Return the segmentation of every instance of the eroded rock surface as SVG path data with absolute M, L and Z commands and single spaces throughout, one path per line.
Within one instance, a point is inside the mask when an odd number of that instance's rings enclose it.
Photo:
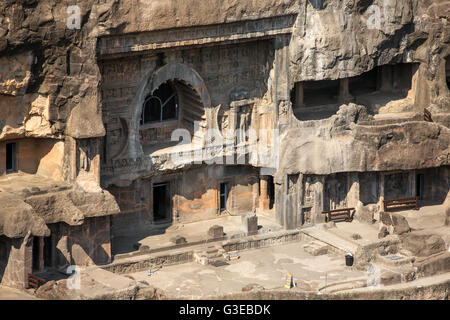
M 437 253 L 445 251 L 447 247 L 444 240 L 439 236 L 435 234 L 427 233 L 412 232 L 401 237 L 402 247 L 410 251 L 415 255 L 421 257 L 430 256 Z

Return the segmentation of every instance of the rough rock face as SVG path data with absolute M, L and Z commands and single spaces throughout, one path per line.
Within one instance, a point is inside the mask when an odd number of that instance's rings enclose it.
M 33 236 L 47 236 L 51 233 L 46 224 L 63 221 L 70 225 L 78 225 L 82 224 L 85 218 L 102 216 L 116 213 L 120 210 L 112 195 L 108 191 L 94 192 L 87 192 L 76 185 L 72 186 L 66 183 L 49 183 L 38 176 L 21 175 L 16 177 L 16 181 L 12 180 L 8 181 L 1 180 L 0 185 L 0 200 L 2 205 L 0 207 L 0 235 L 3 234 L 11 238 L 24 237 L 29 230 Z
M 8 112 L 0 118 L 0 137 L 37 135 L 57 137 L 64 133 L 77 138 L 103 136 L 105 132 L 98 106 L 102 98 L 99 90 L 100 74 L 96 59 L 96 49 L 97 37 L 110 34 L 138 32 L 187 26 L 212 24 L 298 13 L 289 50 L 290 56 L 291 82 L 313 79 L 334 79 L 358 75 L 377 65 L 393 62 L 429 61 L 431 67 L 422 69 L 433 88 L 425 97 L 438 110 L 446 110 L 450 105 L 445 99 L 436 100 L 437 93 L 444 90 L 438 86 L 436 79 L 442 77 L 439 67 L 448 51 L 444 46 L 449 43 L 448 26 L 442 21 L 449 4 L 444 1 L 431 1 L 405 0 L 388 3 L 385 7 L 381 0 L 371 1 L 326 1 L 322 8 L 314 8 L 309 1 L 280 0 L 246 1 L 228 0 L 205 4 L 201 0 L 175 1 L 154 0 L 149 2 L 112 0 L 106 1 L 83 0 L 77 2 L 81 12 L 81 29 L 68 29 L 67 3 L 54 0 L 44 1 L 29 0 L 24 2 L 8 1 L 0 3 L 0 64 L 2 72 L 0 78 L 1 105 L 15 108 L 15 112 Z M 370 18 L 368 7 L 372 4 L 381 6 L 383 11 L 380 29 L 369 29 L 367 22 Z
M 450 269 L 450 252 L 446 252 L 434 255 L 428 258 L 421 260 L 416 261 L 414 266 L 417 270 L 417 275 L 420 277 L 425 277 L 439 274 L 448 272 Z
M 359 0 L 349 1 L 324 1 L 324 5 L 317 9 L 308 6 L 308 1 L 302 1 L 300 5 L 300 12 L 294 28 L 294 36 L 290 46 L 292 77 L 292 81 L 331 79 L 356 76 L 373 68 L 373 66 L 394 62 L 404 62 L 421 61 L 426 57 L 430 64 L 430 68 L 424 68 L 420 71 L 425 73 L 429 85 L 433 87 L 432 93 L 424 95 L 421 99 L 426 104 L 432 103 L 434 110 L 441 112 L 450 109 L 450 102 L 438 96 L 438 92 L 444 90 L 443 82 L 433 81 L 443 76 L 439 68 L 448 52 L 449 35 L 448 30 L 448 1 L 417 0 L 401 1 L 385 1 L 381 0 L 369 1 Z M 381 8 L 379 24 L 374 20 L 373 11 L 369 9 L 373 4 Z
M 333 172 L 407 170 L 419 167 L 436 167 L 450 164 L 450 147 L 448 143 L 450 139 L 450 129 L 436 123 L 426 123 L 422 121 L 415 121 L 379 126 L 372 126 L 358 125 L 358 121 L 368 118 L 365 107 L 352 104 L 341 106 L 336 115 L 324 120 L 299 122 L 282 137 L 280 167 L 287 173 L 301 172 L 311 174 L 329 174 Z
M 380 46 L 391 46 L 389 38 L 402 32 L 406 40 L 411 27 L 414 12 L 417 8 L 418 1 L 401 1 L 391 2 L 384 7 L 383 20 L 380 25 L 381 30 L 369 28 L 367 23 L 370 17 L 369 5 L 380 5 L 381 1 L 325 1 L 322 9 L 313 9 L 307 5 L 309 1 L 303 1 L 301 5 L 304 15 L 299 16 L 295 28 L 296 36 L 291 45 L 292 56 L 291 61 L 296 72 L 293 73 L 294 81 L 305 80 L 334 79 L 354 76 L 369 70 L 378 62 L 401 58 L 401 53 L 410 43 L 403 41 L 404 45 L 400 48 L 390 47 L 387 51 L 380 50 Z
M 47 227 L 44 220 L 40 217 L 35 215 L 32 207 L 29 205 L 18 199 L 12 197 L 9 199 L 2 198 L 2 206 L 0 209 L 0 235 L 5 235 L 10 238 L 25 237 L 29 231 L 36 236 L 50 236 L 50 231 Z
M 446 245 L 444 240 L 439 236 L 435 234 L 428 234 L 413 232 L 402 236 L 401 239 L 403 248 L 412 252 L 414 255 L 422 257 L 429 256 L 446 250 Z
M 359 246 L 354 256 L 355 263 L 355 267 L 360 270 L 366 270 L 367 266 L 372 263 L 376 260 L 378 255 L 384 256 L 390 254 L 394 254 L 398 252 L 399 248 L 400 241 L 397 235 L 389 235 L 384 238 L 372 243 L 368 245 Z
M 381 227 L 380 225 L 380 229 L 378 234 L 378 238 L 381 239 L 389 235 L 389 232 L 386 226 L 382 225 Z
M 446 226 L 450 225 L 450 207 L 447 207 L 446 210 L 446 219 L 445 224 Z
M 450 164 L 450 131 L 449 127 L 450 93 L 445 83 L 445 60 L 449 53 L 450 36 L 448 20 L 449 2 L 427 0 L 375 1 L 357 0 L 329 0 L 313 6 L 310 1 L 280 0 L 247 1 L 231 0 L 206 2 L 202 0 L 154 0 L 150 1 L 132 0 L 81 0 L 76 2 L 81 11 L 80 29 L 68 28 L 67 1 L 51 0 L 45 1 L 28 0 L 24 1 L 3 1 L 0 5 L 0 141 L 21 138 L 44 138 L 64 144 L 64 165 L 59 169 L 69 176 L 70 138 L 85 139 L 105 136 L 101 67 L 98 59 L 99 37 L 125 34 L 129 36 L 142 32 L 184 27 L 211 25 L 292 14 L 297 14 L 284 58 L 276 60 L 284 63 L 286 68 L 277 65 L 277 72 L 285 73 L 284 80 L 279 80 L 274 110 L 280 110 L 276 117 L 292 112 L 289 94 L 296 81 L 335 79 L 359 75 L 374 68 L 391 63 L 420 63 L 418 72 L 422 81 L 415 87 L 417 100 L 412 112 L 417 113 L 406 121 L 380 122 L 364 106 L 353 104 L 343 105 L 335 115 L 328 119 L 315 121 L 298 121 L 294 118 L 285 126 L 279 141 L 282 157 L 279 166 L 279 176 L 297 173 L 321 175 L 344 172 L 407 170 L 445 166 Z M 82 219 L 80 211 L 87 217 L 114 211 L 114 205 L 98 206 L 100 202 L 107 203 L 109 195 L 68 190 L 50 195 L 48 203 L 41 195 L 30 195 L 13 201 L 25 201 L 15 208 L 37 208 L 46 222 L 61 220 L 77 225 Z M 380 28 L 369 28 L 370 5 L 383 7 Z M 23 225 L 10 233 L 22 234 L 32 219 L 28 214 L 22 214 Z M 422 121 L 425 106 L 433 113 L 434 123 Z M 126 172 L 132 177 L 126 184 L 141 176 L 135 168 Z M 402 233 L 407 226 L 399 219 L 395 233 Z M 151 169 L 160 166 L 170 171 L 175 166 L 156 163 Z M 136 131 L 126 142 L 138 140 Z M 387 112 L 405 111 L 389 106 Z M 52 210 L 58 218 L 50 217 Z M 36 234 L 43 234 L 43 230 L 36 230 Z M 126 154 L 132 158 L 137 154 Z
M 58 137 L 63 134 L 78 138 L 103 136 L 105 132 L 101 111 L 98 107 L 102 97 L 99 89 L 100 75 L 96 54 L 97 37 L 103 35 L 145 31 L 168 28 L 228 22 L 249 18 L 256 18 L 298 12 L 297 0 L 266 0 L 257 2 L 227 1 L 216 0 L 207 4 L 198 0 L 178 0 L 169 2 L 164 0 L 138 1 L 108 0 L 104 1 L 88 0 L 77 1 L 76 5 L 80 8 L 81 23 L 80 28 L 68 28 L 70 15 L 67 11 L 70 3 L 53 0 L 46 1 L 28 0 L 24 2 L 18 1 L 4 1 L 0 5 L 0 107 L 14 112 L 0 113 L 0 138 L 25 136 Z M 42 112 L 36 114 L 33 110 L 33 103 L 41 106 Z
M 365 206 L 360 201 L 355 209 L 355 214 L 354 218 L 362 222 L 370 224 L 373 224 L 375 221 L 374 217 L 376 212 L 378 211 L 378 205 L 374 204 L 372 204 Z
M 392 213 L 380 212 L 380 222 L 387 227 L 391 234 L 392 233 L 400 235 L 409 232 L 411 229 L 406 218 L 398 214 Z

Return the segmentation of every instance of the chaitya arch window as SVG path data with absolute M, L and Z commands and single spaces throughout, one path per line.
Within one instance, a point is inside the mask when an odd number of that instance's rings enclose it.
M 148 96 L 145 101 L 143 107 L 141 119 L 141 125 L 145 124 L 154 123 L 160 123 L 168 121 L 178 120 L 179 114 L 179 98 L 178 93 L 174 84 L 172 81 L 167 81 L 161 85 L 158 89 L 154 91 L 152 95 Z

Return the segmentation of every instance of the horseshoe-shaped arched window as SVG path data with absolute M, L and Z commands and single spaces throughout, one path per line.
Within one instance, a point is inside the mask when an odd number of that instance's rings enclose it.
M 152 95 L 148 96 L 145 101 L 143 107 L 141 119 L 141 124 L 155 123 L 159 123 L 163 122 L 168 121 L 178 120 L 179 114 L 179 100 L 178 93 L 172 81 L 167 81 L 169 82 L 164 83 L 154 91 Z

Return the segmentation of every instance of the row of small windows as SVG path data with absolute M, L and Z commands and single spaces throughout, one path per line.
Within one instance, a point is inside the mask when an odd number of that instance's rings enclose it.
M 141 120 L 141 125 L 151 123 L 158 123 L 167 121 L 178 120 L 179 114 L 179 97 L 177 91 L 173 82 L 169 81 L 160 86 L 154 93 L 145 100 Z

